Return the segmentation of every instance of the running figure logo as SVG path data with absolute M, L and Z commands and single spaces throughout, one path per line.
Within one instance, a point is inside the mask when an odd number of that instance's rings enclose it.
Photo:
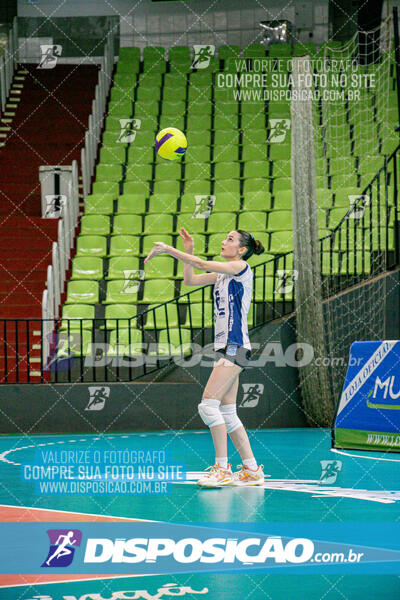
M 338 475 L 342 468 L 342 462 L 334 460 L 321 460 L 320 462 L 322 470 L 320 478 L 320 483 L 327 484 L 329 485 L 335 483 Z
M 270 133 L 268 139 L 269 143 L 279 143 L 285 141 L 287 133 L 290 128 L 290 119 L 269 119 L 269 125 Z
M 211 58 L 215 55 L 215 45 L 193 45 L 194 53 L 194 58 L 192 66 L 193 69 L 204 69 L 208 67 L 210 63 Z
M 242 401 L 239 407 L 244 407 L 248 408 L 255 407 L 258 405 L 260 398 L 263 393 L 264 389 L 264 384 L 257 383 L 255 384 L 242 384 L 244 396 Z
M 89 392 L 90 396 L 88 404 L 84 410 L 91 410 L 98 411 L 104 409 L 105 401 L 109 398 L 110 394 L 110 387 L 94 386 L 89 386 Z
M 75 551 L 75 547 L 79 547 L 81 543 L 82 533 L 80 530 L 62 530 L 56 529 L 54 530 L 47 530 L 50 542 L 50 546 L 48 554 L 44 562 L 41 566 L 44 567 L 52 567 L 56 568 L 69 566 L 72 563 Z
M 51 69 L 55 67 L 57 63 L 58 57 L 60 57 L 62 52 L 62 45 L 40 45 L 42 55 L 40 62 L 37 69 Z

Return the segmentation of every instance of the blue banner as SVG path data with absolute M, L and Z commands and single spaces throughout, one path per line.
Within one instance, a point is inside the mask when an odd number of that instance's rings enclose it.
M 400 523 L 242 523 L 189 525 L 148 522 L 138 523 L 1 523 L 0 528 L 2 543 L 0 550 L 0 573 L 105 574 L 146 574 L 227 572 L 241 570 L 281 571 L 286 570 L 296 573 L 398 573 L 400 568 Z
M 400 451 L 400 341 L 382 341 L 380 342 L 356 342 L 351 345 L 348 369 L 337 413 L 334 432 L 337 447 L 357 447 L 363 449 L 388 449 Z

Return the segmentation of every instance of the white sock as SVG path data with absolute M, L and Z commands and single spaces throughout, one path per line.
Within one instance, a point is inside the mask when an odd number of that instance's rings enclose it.
M 217 463 L 224 469 L 228 468 L 227 467 L 227 457 L 216 457 L 215 459 L 215 463 Z
M 243 464 L 245 467 L 255 471 L 258 467 L 257 462 L 254 457 L 250 459 L 245 459 L 243 460 Z

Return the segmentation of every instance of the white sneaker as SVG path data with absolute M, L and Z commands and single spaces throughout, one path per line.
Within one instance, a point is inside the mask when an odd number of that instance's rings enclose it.
M 234 483 L 233 475 L 230 464 L 228 464 L 226 469 L 222 467 L 217 463 L 205 470 L 209 472 L 203 475 L 197 482 L 198 485 L 204 487 L 209 487 L 209 488 L 233 485 Z
M 239 471 L 235 472 L 233 475 L 234 482 L 233 485 L 238 486 L 251 486 L 260 485 L 264 484 L 265 478 L 263 467 L 263 465 L 259 465 L 257 469 L 253 470 L 248 468 L 243 465 L 238 466 Z

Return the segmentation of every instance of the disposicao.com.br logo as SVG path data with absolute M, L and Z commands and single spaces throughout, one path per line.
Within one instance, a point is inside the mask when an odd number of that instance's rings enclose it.
M 67 567 L 72 563 L 75 552 L 75 548 L 80 546 L 82 538 L 82 532 L 79 530 L 67 530 L 54 529 L 46 531 L 49 537 L 50 545 L 47 557 L 41 567 L 53 567 L 57 568 L 62 567 Z

